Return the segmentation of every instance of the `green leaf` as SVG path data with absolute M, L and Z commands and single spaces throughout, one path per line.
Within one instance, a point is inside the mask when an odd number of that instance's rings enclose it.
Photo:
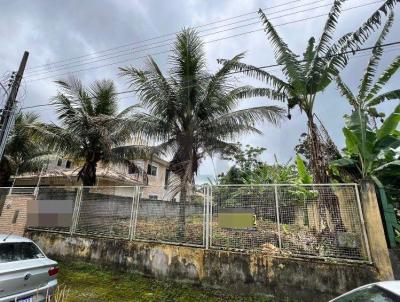
M 375 169 L 374 168 L 374 172 L 378 172 L 386 169 L 392 166 L 400 166 L 400 160 L 394 160 L 394 161 L 387 163 L 384 164 Z
M 348 167 L 353 166 L 357 164 L 357 161 L 353 159 L 349 158 L 342 158 L 330 162 L 331 165 L 338 167 Z
M 303 184 L 311 184 L 313 181 L 312 177 L 308 171 L 303 161 L 299 155 L 297 153 L 296 158 L 296 164 L 299 176 L 300 182 Z
M 360 142 L 356 135 L 349 129 L 347 128 L 343 128 L 343 132 L 345 136 L 346 141 L 346 145 L 347 151 L 351 154 L 359 154 L 359 148 Z
M 396 129 L 400 122 L 400 103 L 395 109 L 393 113 L 386 118 L 384 122 L 380 128 L 377 132 L 377 139 L 380 140 L 384 137 L 391 134 Z

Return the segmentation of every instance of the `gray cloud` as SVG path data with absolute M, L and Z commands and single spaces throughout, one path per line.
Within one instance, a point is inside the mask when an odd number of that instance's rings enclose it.
M 158 1 L 91 0 L 79 1 L 43 0 L 39 1 L 16 0 L 2 2 L 0 9 L 0 72 L 16 69 L 24 50 L 31 51 L 28 68 L 70 58 L 177 31 L 184 27 L 193 26 L 227 18 L 256 10 L 261 7 L 278 5 L 288 1 L 281 0 L 269 1 L 256 0 L 248 1 L 237 0 L 211 1 L 190 0 Z M 274 64 L 273 51 L 263 32 L 246 35 L 213 43 L 205 44 L 210 72 L 219 67 L 215 59 L 228 58 L 242 51 L 247 51 L 245 62 L 257 65 Z M 271 162 L 275 153 L 280 161 L 285 161 L 294 155 L 293 148 L 302 132 L 306 131 L 305 117 L 295 110 L 291 121 L 286 121 L 278 128 L 265 124 L 259 125 L 265 135 L 237 138 L 241 142 L 268 148 L 264 158 Z M 319 95 L 316 105 L 316 111 L 339 147 L 343 147 L 343 139 L 341 131 L 343 124 L 342 116 L 351 111 L 350 107 L 332 85 L 324 93 Z M 325 18 L 318 18 L 302 22 L 278 27 L 278 31 L 296 53 L 301 54 L 309 37 L 320 35 Z M 27 96 L 24 100 L 24 106 L 47 103 L 56 92 L 53 78 L 32 82 L 26 79 Z M 117 67 L 129 64 L 141 67 L 143 60 L 129 61 L 129 56 L 103 62 L 104 63 L 127 59 L 126 63 L 79 73 L 79 75 L 87 84 L 96 79 L 110 78 L 115 80 L 120 90 L 127 89 L 125 80 L 118 77 Z M 354 29 L 378 6 L 372 5 L 343 13 L 337 32 L 337 37 Z M 344 79 L 355 89 L 366 65 L 368 57 L 354 58 L 343 74 Z M 313 11 L 285 17 L 272 21 L 277 24 L 320 14 L 328 11 L 329 6 Z M 203 38 L 207 41 L 257 28 L 253 26 Z M 55 120 L 51 107 L 36 108 L 44 120 Z M 212 162 L 207 158 L 200 169 L 200 174 L 213 174 Z M 167 71 L 167 54 L 154 56 L 164 71 Z M 397 51 L 388 52 L 383 60 L 381 71 L 399 52 Z M 394 41 L 400 29 L 400 24 L 397 20 L 387 41 Z M 137 101 L 134 95 L 121 99 L 121 108 Z M 230 164 L 214 159 L 217 172 L 224 170 Z M 243 106 L 257 104 L 272 103 L 265 100 L 248 100 Z M 382 105 L 380 109 L 387 113 L 391 112 L 395 103 Z M 363 0 L 349 0 L 346 7 L 367 3 Z M 388 88 L 394 88 L 400 78 L 398 74 L 391 82 Z M 262 84 L 239 76 L 240 81 L 257 85 Z M 275 13 L 284 7 L 266 11 L 279 16 L 288 12 Z M 157 49 L 142 53 L 133 54 L 132 57 L 160 51 Z M 314 6 L 332 2 L 327 0 L 323 2 L 314 1 Z M 312 2 L 305 0 L 294 5 Z M 101 65 L 100 62 L 85 67 Z

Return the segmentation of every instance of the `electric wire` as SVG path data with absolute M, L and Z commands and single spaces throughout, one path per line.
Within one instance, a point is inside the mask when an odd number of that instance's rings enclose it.
M 62 60 L 32 67 L 25 69 L 30 70 L 38 68 L 42 68 L 42 67 L 55 64 L 72 60 L 91 56 L 95 54 L 106 52 L 142 43 L 155 40 L 169 36 L 174 36 L 181 31 L 177 31 L 175 32 L 169 33 L 150 38 L 143 40 L 129 43 L 118 46 L 100 51 L 98 51 L 88 54 L 83 55 Z M 192 27 L 196 29 L 206 27 L 210 25 L 216 24 L 246 16 L 256 13 L 258 11 L 251 11 L 253 12 L 246 13 L 232 17 L 211 22 L 201 25 Z M 287 5 L 301 2 L 303 0 L 294 0 L 277 5 L 264 8 L 262 10 L 268 10 L 276 8 L 285 6 Z M 315 1 L 312 3 L 319 2 L 320 1 Z M 288 8 L 291 9 L 293 8 Z
M 33 78 L 35 79 L 28 78 L 28 82 L 33 82 L 62 76 L 69 75 L 85 71 L 97 69 L 115 65 L 124 63 L 149 57 L 150 56 L 156 56 L 168 53 L 172 50 L 166 50 L 159 52 L 153 53 L 133 58 L 126 59 L 119 61 L 97 66 L 94 66 L 77 70 L 67 71 L 69 72 L 62 73 L 55 75 L 47 76 L 39 78 Z M 252 33 L 263 31 L 265 29 L 257 29 L 237 34 L 215 39 L 213 40 L 205 41 L 204 44 L 212 43 L 228 39 L 235 37 L 246 35 Z M 294 20 L 274 25 L 274 27 L 277 27 L 295 23 L 301 22 L 312 19 L 322 17 L 327 15 L 326 13 L 318 15 L 304 18 L 298 20 Z M 382 2 L 381 0 L 372 2 L 366 3 L 360 5 L 347 8 L 341 11 L 347 11 L 358 8 Z
M 342 52 L 332 56 L 332 57 L 340 55 L 362 52 L 370 50 L 377 48 L 384 48 L 389 47 L 396 46 L 386 52 L 400 50 L 400 49 L 396 48 L 400 45 L 400 41 L 394 41 L 396 42 L 391 42 L 383 44 L 379 46 L 374 46 L 366 47 L 354 50 L 350 50 Z M 20 109 L 23 110 L 56 105 L 51 103 L 45 103 L 47 104 L 42 104 L 23 107 Z M 272 64 L 256 67 L 256 69 L 269 69 L 269 68 L 282 66 L 284 64 Z M 133 93 L 140 92 L 142 89 L 132 89 L 134 90 L 129 90 L 118 92 L 114 95 L 120 95 L 129 93 Z M 239 71 L 233 71 L 226 74 L 229 75 L 241 73 L 248 71 L 254 70 L 254 68 L 249 68 Z M 349 58 L 350 59 L 369 55 L 371 54 L 366 54 L 362 55 L 355 55 Z M 204 76 L 202 79 L 212 78 L 212 74 L 208 76 Z M 196 85 L 189 85 L 182 88 L 196 87 Z M 299 60 L 299 62 L 305 62 L 305 60 Z M 93 97 L 88 99 L 95 99 Z
M 26 72 L 26 77 L 41 75 L 49 73 L 53 73 L 60 70 L 77 67 L 84 65 L 95 63 L 120 57 L 134 55 L 134 53 L 140 52 L 173 45 L 174 37 L 169 39 L 155 42 L 111 53 L 87 59 L 81 59 L 74 62 L 58 65 L 50 63 L 45 67 L 51 70 L 35 70 L 30 72 Z M 197 32 L 200 33 L 214 30 L 248 21 L 258 20 L 257 21 L 226 29 L 199 36 L 204 37 L 217 34 L 228 31 L 260 24 L 258 16 L 247 19 L 238 21 L 199 31 Z M 333 5 L 332 1 L 330 3 L 306 9 L 269 18 L 269 20 L 273 20 L 317 9 Z M 320 2 L 324 2 L 327 0 L 319 0 L 314 2 L 292 7 L 286 10 L 291 10 Z M 283 11 L 279 11 L 268 14 L 269 16 Z M 381 2 L 383 0 L 380 0 L 375 3 Z M 146 48 L 146 47 L 151 46 L 153 47 Z M 162 44 L 160 45 L 154 45 L 156 44 Z

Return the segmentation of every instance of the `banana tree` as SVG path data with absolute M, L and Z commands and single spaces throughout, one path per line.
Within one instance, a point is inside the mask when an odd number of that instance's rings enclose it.
M 240 62 L 232 64 L 236 70 L 266 83 L 270 87 L 260 90 L 259 96 L 275 100 L 285 99 L 288 105 L 288 109 L 298 106 L 306 115 L 308 120 L 307 125 L 310 138 L 311 168 L 316 183 L 328 183 L 328 162 L 322 155 L 322 147 L 318 133 L 317 126 L 314 121 L 314 105 L 320 92 L 324 91 L 327 87 L 347 65 L 352 52 L 359 49 L 381 23 L 383 15 L 387 15 L 400 0 L 386 0 L 358 29 L 343 36 L 335 41 L 333 37 L 341 11 L 341 7 L 345 0 L 335 0 L 328 16 L 321 35 L 317 41 L 313 36 L 309 39 L 307 47 L 301 59 L 288 46 L 278 33 L 265 13 L 260 9 L 259 14 L 268 38 L 273 46 L 276 61 L 282 68 L 283 78 L 278 77 L 261 68 Z M 228 64 L 229 60 L 222 59 L 218 61 L 223 64 Z
M 351 116 L 346 116 L 346 126 L 342 129 L 346 139 L 346 145 L 344 157 L 335 161 L 331 162 L 331 166 L 342 167 L 356 167 L 358 170 L 362 179 L 370 179 L 376 181 L 393 168 L 399 169 L 400 165 L 400 133 L 397 129 L 400 122 L 400 105 L 398 105 L 390 116 L 383 122 L 382 126 L 375 131 L 369 126 L 367 113 L 360 109 L 353 112 Z
M 372 53 L 365 71 L 364 75 L 360 81 L 357 93 L 353 93 L 349 87 L 349 86 L 344 83 L 339 75 L 336 79 L 337 85 L 340 92 L 348 101 L 356 111 L 359 110 L 366 112 L 373 118 L 384 117 L 384 113 L 378 113 L 376 106 L 385 101 L 390 100 L 400 99 L 400 88 L 382 93 L 379 93 L 382 89 L 397 71 L 400 67 L 400 56 L 397 56 L 392 62 L 384 71 L 374 83 L 377 71 L 377 68 L 384 52 L 382 46 L 383 43 L 393 24 L 395 14 L 391 13 L 373 48 Z

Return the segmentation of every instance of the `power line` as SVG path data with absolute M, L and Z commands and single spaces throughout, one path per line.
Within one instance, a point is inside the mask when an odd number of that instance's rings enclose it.
M 141 56 L 133 58 L 125 59 L 121 61 L 115 62 L 110 63 L 98 66 L 95 66 L 77 70 L 74 70 L 60 74 L 43 77 L 42 78 L 30 79 L 26 82 L 31 82 L 48 79 L 81 72 L 84 71 L 92 70 L 106 67 L 124 63 L 130 61 L 138 60 L 141 59 L 146 58 L 149 56 L 155 56 L 171 52 L 171 50 L 167 50 L 159 52 L 148 54 Z M 263 31 L 265 29 L 257 29 L 241 33 L 220 38 L 212 40 L 206 41 L 205 40 L 204 44 L 217 42 L 235 37 L 241 36 L 257 32 Z M 298 20 L 290 21 L 274 25 L 276 27 L 287 25 L 325 16 L 329 15 L 325 13 L 326 14 L 322 14 L 310 17 L 303 18 Z M 378 3 L 382 3 L 382 0 L 378 0 L 380 1 L 376 1 L 351 7 L 341 11 L 348 11 L 354 9 L 359 8 Z
M 106 52 L 134 45 L 167 37 L 172 35 L 174 36 L 181 31 L 176 31 L 151 38 L 126 44 L 107 49 L 100 51 L 94 52 L 90 54 L 83 55 L 62 60 L 45 64 L 31 67 L 26 70 L 30 70 L 50 65 L 68 61 L 70 60 L 82 58 L 91 56 L 95 54 Z M 257 13 L 257 11 L 251 11 L 253 12 L 246 13 L 232 17 L 220 20 L 207 23 L 202 25 L 195 26 L 192 28 L 200 28 L 219 23 L 235 19 L 252 14 Z M 293 0 L 288 2 L 277 5 L 264 8 L 262 9 L 272 9 L 285 6 L 290 4 L 297 3 L 303 0 Z
M 394 42 L 386 43 L 381 45 L 377 47 L 377 46 L 366 47 L 354 50 L 345 51 L 332 56 L 332 57 L 340 55 L 368 51 L 377 48 L 384 48 L 394 46 L 400 46 L 400 41 L 396 41 Z M 21 110 L 51 106 L 56 105 L 51 103 L 45 103 L 47 104 L 34 105 L 32 106 L 22 107 Z M 284 64 L 272 64 L 256 67 L 258 69 L 265 69 L 282 66 Z M 135 89 L 133 90 L 128 90 L 115 93 L 115 95 L 120 95 L 129 93 L 133 93 L 141 91 L 140 89 Z M 238 71 L 234 71 L 227 73 L 228 75 L 242 73 L 248 71 L 254 70 L 253 68 L 249 68 L 244 70 Z M 364 55 L 355 55 L 349 58 L 354 58 L 361 57 L 369 55 L 368 53 Z M 182 88 L 186 88 L 194 87 L 197 85 L 189 85 Z M 213 77 L 212 76 L 206 76 L 200 79 L 207 79 Z M 394 48 L 387 51 L 386 52 L 397 50 L 399 50 L 398 48 Z M 307 60 L 299 60 L 299 62 L 304 62 Z M 94 100 L 94 97 L 89 98 Z
M 99 62 L 125 56 L 130 56 L 137 52 L 141 52 L 166 46 L 171 46 L 171 42 L 174 42 L 174 37 L 165 40 L 154 42 L 136 47 L 131 48 L 98 56 L 92 58 L 75 60 L 71 62 L 59 65 L 59 64 L 50 63 L 44 67 L 27 73 L 29 77 L 51 73 L 61 70 Z M 258 16 L 230 23 L 198 31 L 199 33 L 206 32 L 216 29 L 217 30 L 224 27 L 242 23 L 248 21 L 258 20 L 255 22 L 249 23 L 208 34 L 203 35 L 202 37 L 208 36 L 231 30 L 260 24 Z M 297 14 L 306 12 L 320 8 L 330 6 L 334 3 L 330 3 L 314 7 L 269 18 L 271 20 L 277 19 Z M 288 11 L 303 7 L 310 5 L 314 5 L 319 2 L 325 2 L 326 0 L 313 1 L 313 2 L 291 7 L 287 9 L 267 14 L 270 16 L 284 11 Z M 153 45 L 158 45 L 149 48 L 145 48 Z M 45 70 L 49 68 L 52 70 Z

